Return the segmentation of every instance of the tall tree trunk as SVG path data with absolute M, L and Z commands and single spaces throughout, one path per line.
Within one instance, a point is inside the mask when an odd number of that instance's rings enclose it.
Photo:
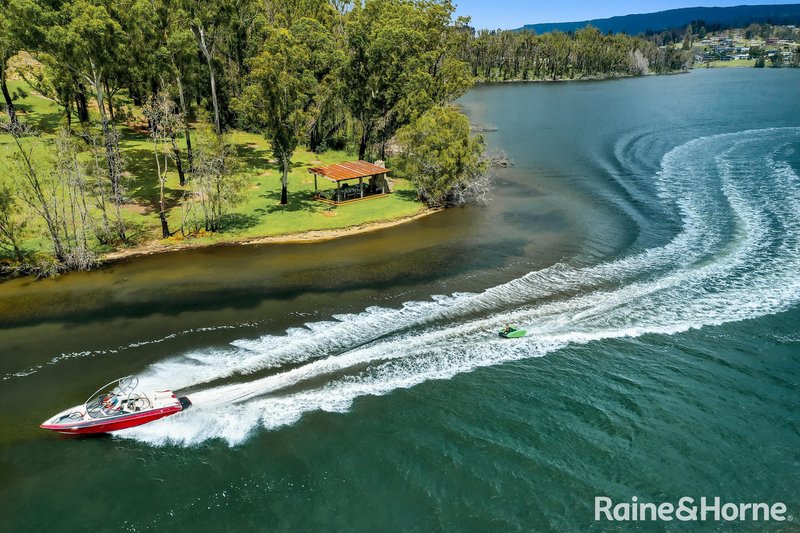
M 192 147 L 191 140 L 190 128 L 186 120 L 185 127 L 185 134 L 187 149 L 187 157 L 188 171 L 190 175 L 194 173 L 193 158 L 193 151 Z
M 176 76 L 176 81 L 178 89 L 179 101 L 181 108 L 181 112 L 183 116 L 183 123 L 186 140 L 187 150 L 187 156 L 188 172 L 193 174 L 193 155 L 189 122 L 189 116 L 181 77 L 178 73 Z M 181 180 L 180 184 L 185 185 L 185 179 L 182 172 L 182 168 L 179 161 L 178 166 Z M 177 68 L 173 57 L 173 66 L 177 69 Z
M 87 102 L 85 87 L 82 83 L 77 83 L 78 89 L 75 97 L 76 107 L 76 111 L 78 118 L 81 123 L 86 123 L 89 119 L 88 107 Z
M 281 205 L 286 205 L 288 202 L 288 181 L 289 161 L 283 158 L 282 163 L 282 181 L 281 202 L 280 200 Z
M 7 112 L 11 124 L 15 126 L 19 124 L 14 105 L 10 94 L 8 88 L 6 80 L 6 64 L 5 60 L 0 60 L 0 84 L 2 87 L 2 91 L 5 102 Z
M 215 44 L 213 41 L 210 50 L 207 45 L 205 37 L 205 33 L 204 29 L 198 26 L 196 27 L 198 43 L 208 65 L 210 79 L 212 98 L 212 103 L 214 114 L 215 131 L 219 136 L 221 132 L 220 118 L 216 90 L 216 86 L 215 75 L 213 65 L 213 55 Z
M 16 242 L 12 242 L 13 252 L 13 254 L 18 263 L 23 264 L 25 261 L 25 256 L 23 252 L 18 246 Z
M 104 80 L 104 85 L 105 93 L 107 96 L 107 101 L 109 114 L 111 122 L 114 123 L 115 121 L 114 111 L 113 108 L 112 95 L 109 89 L 107 80 Z
M 96 137 L 87 131 L 86 138 L 91 140 L 92 148 L 92 153 L 94 161 L 95 176 L 97 181 L 97 190 L 100 192 L 98 197 L 102 223 L 102 232 L 96 232 L 96 236 L 101 244 L 107 244 L 111 238 L 112 234 L 109 223 L 106 207 L 106 197 L 105 188 L 102 182 L 101 177 L 100 165 L 96 141 Z
M 181 186 L 184 186 L 186 183 L 185 175 L 183 167 L 179 148 L 176 141 L 176 137 L 174 132 L 170 137 L 173 154 L 173 158 L 174 158 L 179 177 L 179 182 Z
M 162 238 L 166 240 L 170 235 L 167 218 L 165 212 L 165 205 L 164 196 L 165 182 L 167 170 L 167 156 L 165 150 L 164 157 L 164 162 L 163 173 L 162 170 L 161 163 L 159 157 L 159 143 L 158 139 L 154 134 L 153 138 L 155 158 L 157 163 L 157 168 L 160 192 L 159 211 L 159 216 L 162 229 Z
M 169 227 L 168 226 L 168 222 L 164 211 L 162 210 L 159 214 L 162 230 L 162 238 L 167 239 L 170 235 Z
M 123 198 L 120 180 L 120 170 L 116 133 L 111 126 L 105 111 L 103 86 L 99 75 L 93 63 L 92 68 L 93 80 L 90 80 L 95 88 L 97 101 L 101 117 L 101 124 L 107 158 L 107 163 L 112 189 L 112 199 L 116 209 L 117 215 L 117 233 L 120 239 L 124 241 L 126 240 L 125 230 L 119 207 L 123 202 Z
M 122 198 L 119 181 L 119 171 L 116 159 L 117 154 L 114 145 L 114 141 L 105 107 L 104 90 L 98 74 L 93 66 L 93 83 L 95 90 L 98 107 L 101 117 L 101 125 L 107 157 L 107 162 L 112 188 L 113 201 L 118 204 L 122 202 Z
M 208 63 L 210 75 L 210 80 L 212 96 L 212 101 L 214 113 L 215 129 L 218 136 L 221 134 L 221 129 L 220 120 L 217 97 L 216 90 L 216 86 L 214 70 L 212 64 L 211 58 L 209 56 Z
M 358 156 L 359 160 L 365 160 L 368 141 L 371 126 L 367 122 L 362 119 L 362 133 L 359 145 L 359 149 Z

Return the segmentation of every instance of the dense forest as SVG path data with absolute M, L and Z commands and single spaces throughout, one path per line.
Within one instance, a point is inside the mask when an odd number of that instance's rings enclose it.
M 454 7 L 447 1 L 372 0 L 362 5 L 326 0 L 2 0 L 0 19 L 0 66 L 5 88 L 7 60 L 19 50 L 28 50 L 41 65 L 24 76 L 33 87 L 62 104 L 67 124 L 89 121 L 89 102 L 94 98 L 104 128 L 112 128 L 116 121 L 114 99 L 125 94 L 140 106 L 164 91 L 177 103 L 186 124 L 200 117 L 208 120 L 218 134 L 234 126 L 269 129 L 295 122 L 304 124 L 304 140 L 312 149 L 355 140 L 360 158 L 375 144 L 385 140 L 415 114 L 459 96 L 471 85 L 468 74 L 453 52 L 450 20 Z M 270 109 L 263 107 L 278 84 L 286 90 Z M 15 120 L 12 100 L 4 88 L 4 100 L 11 122 Z
M 669 47 L 661 47 L 647 39 L 620 34 L 603 34 L 593 27 L 586 27 L 570 33 L 556 31 L 540 35 L 528 31 L 482 30 L 474 33 L 464 25 L 459 56 L 469 63 L 473 77 L 489 81 L 504 80 L 518 80 L 602 78 L 643 75 L 649 73 L 665 73 L 687 68 L 691 62 L 691 55 Z M 463 25 L 468 21 L 460 20 Z
M 0 122 L 0 141 L 12 161 L 0 185 L 0 270 L 33 272 L 46 275 L 62 270 L 92 268 L 101 252 L 133 244 L 146 230 L 132 222 L 136 196 L 152 189 L 148 207 L 158 215 L 160 237 L 225 231 L 231 213 L 254 186 L 252 176 L 242 176 L 236 164 L 244 149 L 234 136 L 250 131 L 265 138 L 281 183 L 280 205 L 289 203 L 289 178 L 298 149 L 320 154 L 332 149 L 364 159 L 385 158 L 392 146 L 398 172 L 414 183 L 419 199 L 434 207 L 485 193 L 483 146 L 481 138 L 471 138 L 467 120 L 449 105 L 479 79 L 546 79 L 619 76 L 671 71 L 683 66 L 683 58 L 636 37 L 603 35 L 593 29 L 537 36 L 529 33 L 474 31 L 464 17 L 454 20 L 452 0 L 38 0 L 0 0 L 0 77 L 4 115 Z M 17 103 L 27 90 L 58 106 L 60 118 L 44 133 L 17 111 Z M 167 183 L 175 173 L 180 178 L 176 189 Z M 141 147 L 134 162 L 130 157 L 134 144 Z M 142 155 L 149 143 L 149 161 Z

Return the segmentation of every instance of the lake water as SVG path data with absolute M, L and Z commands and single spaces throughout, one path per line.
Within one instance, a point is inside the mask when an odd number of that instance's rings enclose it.
M 459 102 L 473 121 L 498 128 L 485 136 L 490 148 L 504 150 L 515 166 L 497 171 L 495 192 L 489 206 L 449 210 L 396 228 L 321 244 L 231 247 L 149 257 L 93 272 L 44 281 L 16 280 L 0 284 L 0 493 L 3 530 L 531 530 L 607 530 L 610 525 L 593 523 L 595 496 L 658 502 L 705 496 L 736 502 L 784 502 L 795 517 L 800 507 L 800 70 L 719 69 L 681 75 L 589 83 L 515 84 L 476 87 Z M 107 438 L 65 439 L 37 428 L 51 414 L 78 403 L 107 380 L 136 373 L 147 387 L 169 387 L 189 395 L 196 405 L 184 413 Z M 524 340 L 499 340 L 495 331 L 509 321 L 530 331 Z M 789 531 L 794 523 L 759 525 L 759 529 Z M 675 529 L 676 525 L 648 524 L 652 530 Z

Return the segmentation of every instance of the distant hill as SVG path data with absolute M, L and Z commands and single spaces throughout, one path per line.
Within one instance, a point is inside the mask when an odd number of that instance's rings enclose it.
M 546 23 L 525 25 L 521 30 L 532 30 L 539 34 L 557 30 L 568 32 L 590 25 L 605 33 L 610 31 L 614 33 L 624 32 L 633 35 L 652 31 L 657 32 L 670 29 L 684 27 L 694 20 L 702 20 L 709 24 L 719 24 L 729 27 L 744 27 L 754 23 L 765 23 L 787 25 L 793 24 L 800 25 L 800 4 L 784 4 L 782 5 L 769 5 L 722 7 L 705 7 L 683 8 L 644 14 L 635 14 L 576 22 Z

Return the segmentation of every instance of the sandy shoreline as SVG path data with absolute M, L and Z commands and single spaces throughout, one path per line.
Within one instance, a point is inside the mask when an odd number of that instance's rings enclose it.
M 320 230 L 313 230 L 299 233 L 252 238 L 239 240 L 220 242 L 197 242 L 185 241 L 178 245 L 163 244 L 160 240 L 150 241 L 134 248 L 116 251 L 105 254 L 100 258 L 101 264 L 109 264 L 138 257 L 164 253 L 179 252 L 183 250 L 228 246 L 275 244 L 307 244 L 376 231 L 396 226 L 422 218 L 443 210 L 426 208 L 417 214 L 391 220 L 368 223 L 343 228 Z

